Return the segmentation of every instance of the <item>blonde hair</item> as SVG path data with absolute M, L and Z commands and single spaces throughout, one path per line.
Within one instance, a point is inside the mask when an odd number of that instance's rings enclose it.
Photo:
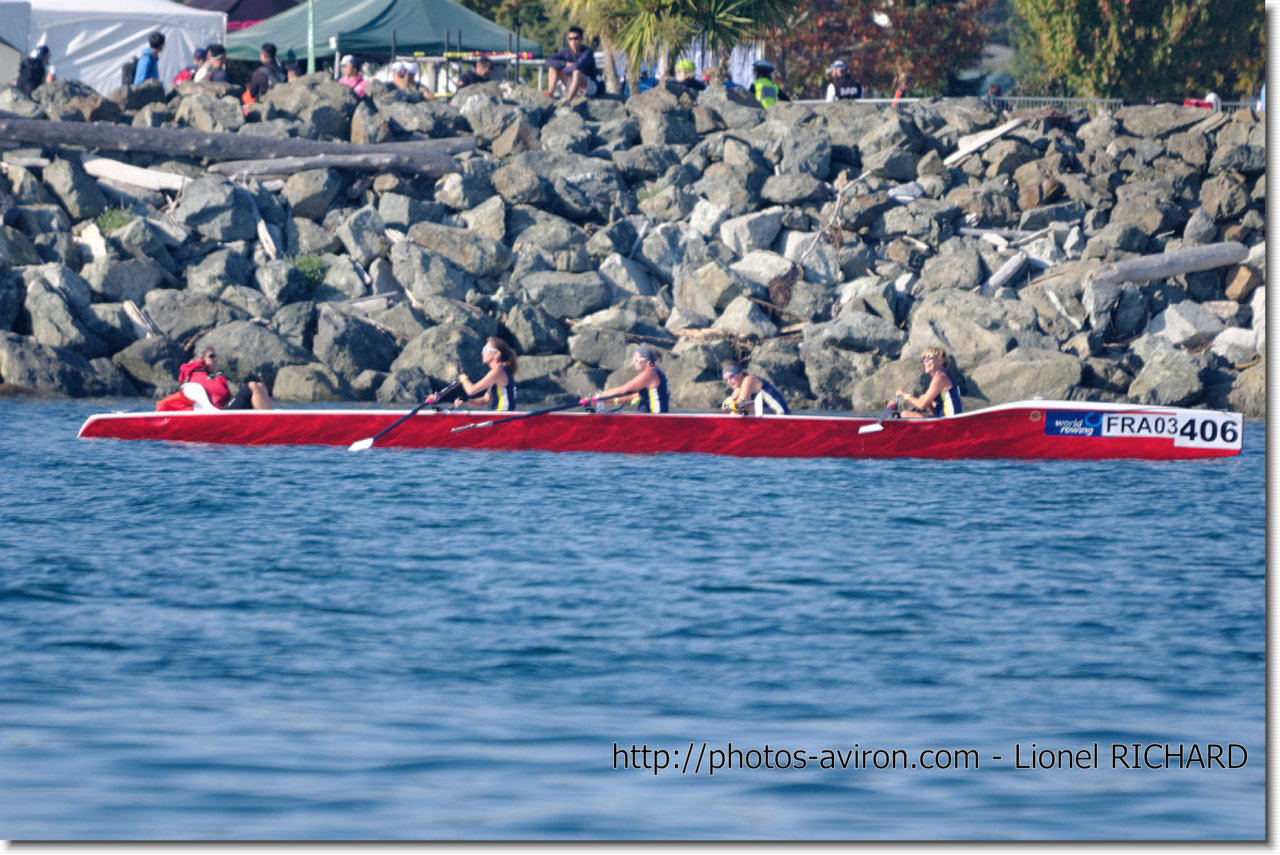
M 921 359 L 931 357 L 937 359 L 945 367 L 948 363 L 948 357 L 941 347 L 935 347 L 926 348 L 922 354 Z

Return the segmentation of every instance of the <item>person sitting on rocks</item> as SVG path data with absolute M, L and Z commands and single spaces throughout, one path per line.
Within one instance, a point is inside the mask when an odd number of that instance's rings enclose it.
M 722 409 L 726 409 L 735 414 L 744 415 L 748 414 L 748 409 L 757 416 L 764 416 L 767 411 L 781 415 L 789 414 L 789 408 L 781 392 L 768 380 L 745 372 L 739 364 L 732 362 L 722 363 L 722 377 L 733 392 L 722 404 Z
M 216 83 L 230 83 L 230 78 L 226 68 L 226 51 L 223 45 L 215 43 L 210 45 L 207 49 L 207 61 L 196 73 L 194 78 L 196 82 L 206 81 Z
M 997 83 L 992 83 L 988 88 L 986 95 L 982 99 L 985 104 L 994 112 L 998 115 L 1009 110 L 1009 105 L 1002 97 L 1003 91 L 1001 86 Z
M 492 61 L 487 57 L 480 57 L 476 62 L 474 70 L 469 70 L 463 73 L 459 78 L 457 85 L 457 89 L 461 89 L 467 86 L 485 82 L 489 82 L 492 69 Z
M 142 85 L 145 81 L 154 79 L 159 81 L 158 58 L 165 45 L 165 37 L 163 33 L 156 31 L 148 34 L 148 43 L 138 58 L 133 82 L 134 86 Z
M 597 409 L 602 401 L 624 397 L 624 403 L 635 401 L 639 413 L 665 413 L 669 411 L 669 391 L 666 375 L 656 366 L 660 356 L 655 348 L 642 344 L 637 349 L 633 357 L 633 363 L 638 373 L 627 383 L 605 390 L 593 396 L 580 399 L 580 405 Z
M 554 97 L 558 85 L 564 87 L 565 93 L 560 103 L 566 103 L 579 93 L 589 98 L 595 97 L 599 90 L 598 73 L 593 50 L 584 44 L 584 30 L 580 27 L 574 26 L 569 29 L 566 39 L 568 46 L 547 58 L 548 78 L 548 89 L 543 93 L 549 97 Z
M 781 100 L 790 100 L 780 89 L 772 78 L 775 68 L 773 63 L 764 59 L 758 59 L 752 64 L 752 69 L 755 76 L 751 88 L 752 93 L 762 107 L 767 108 Z
M 490 368 L 484 377 L 472 384 L 466 373 L 459 374 L 458 381 L 461 392 L 453 401 L 453 406 L 487 407 L 496 411 L 511 411 L 517 406 L 517 392 L 515 378 L 517 367 L 517 357 L 511 346 L 503 339 L 491 335 L 482 347 L 481 361 Z M 425 403 L 434 404 L 441 401 L 442 395 L 430 395 Z
M 896 396 L 904 401 L 907 407 L 901 411 L 901 418 L 933 418 L 957 415 L 962 412 L 962 403 L 956 378 L 947 370 L 947 358 L 945 353 L 940 347 L 930 347 L 924 351 L 922 358 L 925 372 L 930 378 L 930 383 L 924 394 L 919 396 L 913 396 L 901 389 L 896 390 Z
M 174 86 L 183 82 L 195 80 L 198 73 L 207 62 L 207 48 L 196 47 L 192 54 L 192 64 L 185 67 L 174 76 L 173 80 Z
M 253 102 L 260 101 L 265 94 L 273 87 L 278 84 L 287 82 L 287 72 L 276 60 L 277 48 L 274 43 L 266 42 L 260 47 L 260 66 L 253 71 L 248 88 L 248 93 Z
M 34 90 L 45 83 L 54 81 L 53 67 L 47 63 L 50 57 L 50 50 L 47 44 L 41 44 L 20 60 L 18 74 L 13 85 L 29 98 Z
M 180 366 L 178 379 L 182 388 L 156 403 L 156 410 L 163 411 L 198 410 L 272 409 L 272 403 L 264 383 L 256 380 L 249 380 L 232 399 L 227 379 L 217 368 L 217 356 L 212 348 L 203 348 L 199 358 Z
M 864 96 L 861 84 L 853 79 L 847 72 L 847 64 L 842 60 L 835 60 L 827 69 L 830 80 L 826 92 L 825 100 L 829 102 L 850 99 L 860 99 Z
M 707 87 L 706 83 L 697 77 L 696 66 L 691 60 L 684 59 L 677 62 L 675 68 L 675 74 L 676 82 L 694 92 L 704 91 Z
M 435 94 L 425 87 L 419 84 L 417 80 L 418 69 L 416 64 L 405 61 L 394 64 L 391 82 L 392 87 L 408 92 L 418 92 L 425 100 L 435 100 Z

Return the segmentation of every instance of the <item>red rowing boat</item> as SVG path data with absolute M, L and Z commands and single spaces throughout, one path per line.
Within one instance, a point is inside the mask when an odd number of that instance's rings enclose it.
M 410 411 L 294 409 L 99 414 L 90 417 L 80 429 L 79 437 L 255 445 L 306 444 L 369 447 L 568 451 L 644 454 L 697 453 L 750 457 L 789 457 L 984 459 L 1192 459 L 1238 455 L 1242 446 L 1242 417 L 1237 413 L 1152 406 L 1037 400 L 995 406 L 942 419 L 877 421 L 867 418 L 821 415 L 749 417 L 709 413 L 635 414 L 576 412 L 535 412 L 507 422 L 500 421 L 506 414 L 471 411 L 419 412 L 405 418 Z M 371 443 L 367 442 L 401 418 L 404 422 Z

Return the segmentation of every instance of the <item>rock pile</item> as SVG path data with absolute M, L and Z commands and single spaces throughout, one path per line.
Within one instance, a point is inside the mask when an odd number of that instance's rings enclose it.
M 69 396 L 162 396 L 176 387 L 176 366 L 204 345 L 216 348 L 233 383 L 257 376 L 279 401 L 415 402 L 465 369 L 476 377 L 483 337 L 500 334 L 517 346 L 522 403 L 581 395 L 629 376 L 629 352 L 637 341 L 664 347 L 675 408 L 715 408 L 724 396 L 717 365 L 731 357 L 773 380 L 794 407 L 878 411 L 897 387 L 920 388 L 919 352 L 937 344 L 954 356 L 968 407 L 1032 397 L 1220 407 L 1263 416 L 1265 128 L 1250 110 L 1229 115 L 1170 105 L 1124 107 L 1113 114 L 1047 111 L 998 117 L 977 99 L 926 100 L 895 109 L 857 102 L 779 104 L 765 112 L 739 91 L 712 88 L 695 100 L 675 83 L 620 101 L 601 98 L 559 107 L 530 88 L 499 82 L 469 87 L 445 104 L 372 86 L 365 101 L 321 74 L 276 87 L 245 113 L 234 85 L 185 83 L 168 95 L 155 83 L 102 96 L 71 80 L 46 84 L 30 99 L 0 88 L 0 111 L 27 118 L 151 128 L 182 127 L 223 135 L 383 144 L 473 136 L 479 147 L 458 155 L 448 173 L 327 166 L 322 158 L 278 177 L 260 164 L 214 164 L 199 155 L 126 154 L 8 143 L 0 189 L 0 384 Z M 1240 244 L 1231 264 L 1152 279 L 1107 281 L 1097 271 L 1117 261 L 1224 243 Z M 158 184 L 101 169 L 102 154 L 145 170 Z

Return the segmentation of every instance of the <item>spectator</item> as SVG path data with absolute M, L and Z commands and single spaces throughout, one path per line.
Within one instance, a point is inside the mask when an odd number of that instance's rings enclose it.
M 468 70 L 461 75 L 457 84 L 457 88 L 460 89 L 470 85 L 489 81 L 492 68 L 492 61 L 487 57 L 482 57 L 477 60 L 474 70 Z
M 894 84 L 894 94 L 891 106 L 896 108 L 899 104 L 900 99 L 907 97 L 914 83 L 913 75 L 905 71 L 900 73 L 895 77 Z
M 207 61 L 195 75 L 195 81 L 221 82 L 226 83 L 231 81 L 226 68 L 226 52 L 224 46 L 216 43 L 208 46 L 207 51 Z
M 553 97 L 558 85 L 563 86 L 566 91 L 560 103 L 566 103 L 576 95 L 581 94 L 589 98 L 594 97 L 599 91 L 598 74 L 593 51 L 584 44 L 584 32 L 581 27 L 574 26 L 569 29 L 566 39 L 568 46 L 547 59 L 549 78 L 548 90 L 543 93 L 549 97 Z
M 826 101 L 830 102 L 840 99 L 860 99 L 864 96 L 861 84 L 853 79 L 847 72 L 847 64 L 842 60 L 836 60 L 828 67 L 827 71 L 830 78 L 826 93 Z
M 359 98 L 364 98 L 367 82 L 358 69 L 354 56 L 346 54 L 342 59 L 340 65 L 341 73 L 338 82 L 344 85 L 351 87 L 355 95 Z
M 173 79 L 173 83 L 176 85 L 183 82 L 195 80 L 198 73 L 204 66 L 207 61 L 207 49 L 198 47 L 192 53 L 193 60 L 192 64 L 182 69 Z
M 13 85 L 29 97 L 36 88 L 55 79 L 53 66 L 48 64 L 50 56 L 50 50 L 47 44 L 40 44 L 31 53 L 20 61 L 18 75 Z
M 764 59 L 758 59 L 751 65 L 755 76 L 751 89 L 753 94 L 762 107 L 767 109 L 781 99 L 786 100 L 778 87 L 771 78 L 776 66 Z
M 259 101 L 273 86 L 287 81 L 287 75 L 284 69 L 276 61 L 277 49 L 275 43 L 267 42 L 260 47 L 260 58 L 261 64 L 252 74 L 247 92 L 253 101 Z
M 675 70 L 676 81 L 690 90 L 695 92 L 706 90 L 706 83 L 696 77 L 696 67 L 693 62 L 687 59 L 683 59 L 676 63 Z
M 989 87 L 986 94 L 982 100 L 990 109 L 998 115 L 1008 110 L 1010 105 L 1002 98 L 1002 87 L 996 83 L 992 83 Z
M 435 94 L 417 82 L 418 69 L 416 64 L 402 60 L 394 65 L 391 83 L 393 87 L 409 92 L 417 91 L 425 100 L 435 100 Z
M 304 68 L 301 61 L 292 61 L 287 66 L 287 82 L 293 82 L 305 74 Z
M 158 58 L 165 45 L 165 36 L 160 31 L 149 33 L 147 46 L 142 50 L 137 63 L 133 85 L 138 86 L 148 80 L 159 80 L 158 65 Z

